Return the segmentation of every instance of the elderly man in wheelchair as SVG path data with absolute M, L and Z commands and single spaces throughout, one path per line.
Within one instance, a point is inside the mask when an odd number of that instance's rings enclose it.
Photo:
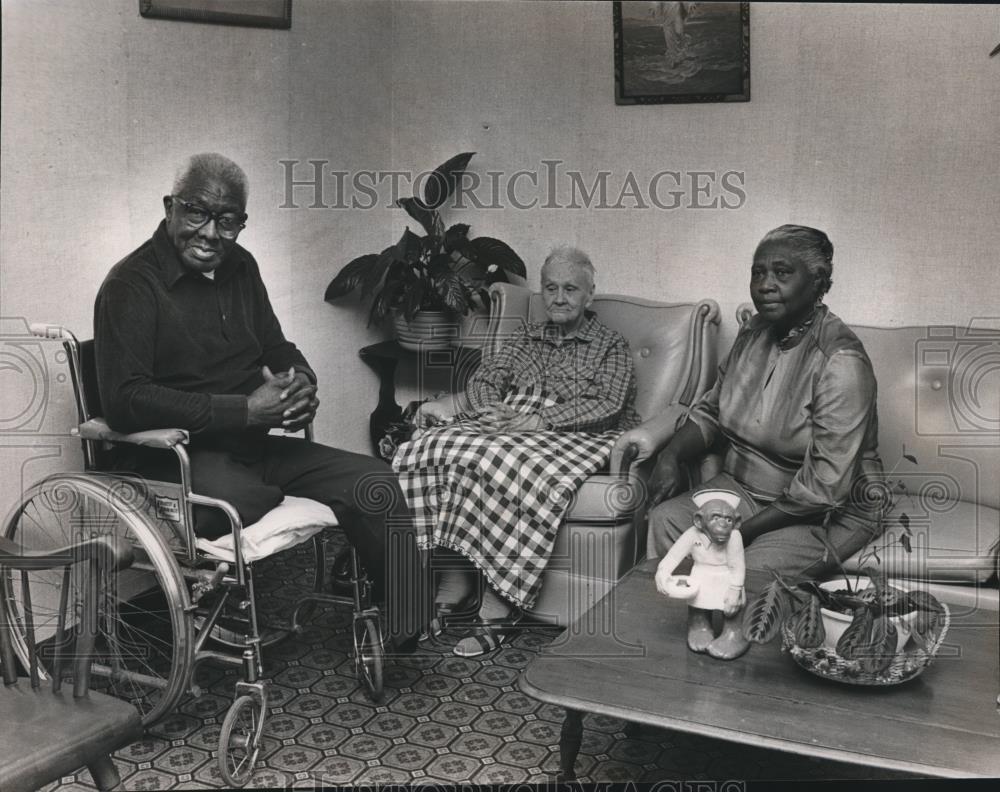
M 95 301 L 95 341 L 81 344 L 67 331 L 52 325 L 33 325 L 35 334 L 64 340 L 75 388 L 87 471 L 52 476 L 31 488 L 4 533 L 23 547 L 63 546 L 84 535 L 113 533 L 126 537 L 136 550 L 136 563 L 115 581 L 116 590 L 105 595 L 93 672 L 110 693 L 135 702 L 147 727 L 169 713 L 194 683 L 194 666 L 207 658 L 238 666 L 244 675 L 220 733 L 219 764 L 225 781 L 242 785 L 252 773 L 268 707 L 261 648 L 299 629 L 318 601 L 353 605 L 355 665 L 371 696 L 381 696 L 383 653 L 413 651 L 422 627 L 421 560 L 412 535 L 412 520 L 393 473 L 379 460 L 311 442 L 310 424 L 318 406 L 316 378 L 301 352 L 283 336 L 253 256 L 235 242 L 246 222 L 247 178 L 239 166 L 219 154 L 201 154 L 186 162 L 164 202 L 165 217 L 151 239 L 111 268 Z M 263 629 L 254 592 L 253 563 L 310 541 L 316 558 L 312 584 L 298 601 L 283 632 Z M 325 528 L 336 525 L 345 532 L 353 552 L 351 596 L 326 594 Z M 36 601 L 60 582 L 39 573 L 32 578 Z M 306 439 L 270 434 L 272 429 L 306 430 Z M 27 656 L 28 642 L 15 640 L 15 649 Z

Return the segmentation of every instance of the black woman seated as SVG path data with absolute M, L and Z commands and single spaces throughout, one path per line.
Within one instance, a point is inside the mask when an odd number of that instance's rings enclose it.
M 739 495 L 748 590 L 758 591 L 772 579 L 769 569 L 793 576 L 816 577 L 833 570 L 837 563 L 815 531 L 822 531 L 841 560 L 854 554 L 883 530 L 879 518 L 882 465 L 877 449 L 876 381 L 870 361 L 858 337 L 821 302 L 832 283 L 833 245 L 822 230 L 787 224 L 768 233 L 756 248 L 751 269 L 750 290 L 757 313 L 740 331 L 712 389 L 693 406 L 687 420 L 659 454 L 650 481 L 650 512 L 647 550 L 649 557 L 662 557 L 692 523 L 695 507 L 689 493 L 682 495 L 681 467 L 724 441 L 726 448 L 722 472 L 697 488 L 731 490 Z
M 470 636 L 459 641 L 454 650 L 459 656 L 475 656 L 496 649 L 516 621 L 518 610 L 533 606 L 564 513 L 577 487 L 606 464 L 619 433 L 639 422 L 633 406 L 636 388 L 632 361 L 625 338 L 602 324 L 588 308 L 594 296 L 594 268 L 585 253 L 564 246 L 550 253 L 542 269 L 542 296 L 547 319 L 518 330 L 471 376 L 465 393 L 424 404 L 416 416 L 422 431 L 398 449 L 392 463 L 415 516 L 419 546 L 445 549 L 446 562 L 435 599 L 436 617 L 430 632 L 440 635 L 445 617 L 471 605 L 479 588 L 476 567 L 488 583 Z

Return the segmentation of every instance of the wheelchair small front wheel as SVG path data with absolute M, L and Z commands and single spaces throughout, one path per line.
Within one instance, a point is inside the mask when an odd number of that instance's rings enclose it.
M 354 620 L 354 639 L 355 667 L 357 675 L 364 685 L 368 696 L 374 702 L 382 701 L 383 693 L 383 675 L 384 653 L 380 625 L 375 617 L 364 617 Z
M 255 695 L 242 695 L 237 698 L 229 708 L 220 730 L 218 753 L 218 764 L 220 772 L 227 785 L 243 787 L 250 779 L 261 747 L 265 713 L 263 702 Z

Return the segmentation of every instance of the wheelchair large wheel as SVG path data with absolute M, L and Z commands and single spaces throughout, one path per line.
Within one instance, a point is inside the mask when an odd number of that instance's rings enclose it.
M 120 480 L 80 473 L 54 475 L 32 486 L 3 527 L 3 535 L 25 550 L 51 550 L 93 535 L 119 535 L 134 547 L 134 564 L 101 584 L 91 688 L 134 703 L 147 727 L 173 710 L 187 688 L 193 659 L 193 637 L 187 588 L 176 560 L 159 529 L 136 504 L 135 489 Z M 63 571 L 57 569 L 28 573 L 28 593 L 36 632 L 55 634 Z M 7 570 L 0 577 L 9 598 L 14 649 L 23 663 L 28 659 L 28 649 L 24 632 L 26 613 L 20 573 Z M 69 595 L 75 597 L 82 590 L 85 580 L 71 577 Z M 44 666 L 46 651 L 43 640 L 39 654 Z
M 380 627 L 377 619 L 370 617 L 363 617 L 354 621 L 354 639 L 355 667 L 358 678 L 364 684 L 367 695 L 374 702 L 380 702 L 383 696 L 383 674 L 384 654 Z
M 218 761 L 219 770 L 227 785 L 231 787 L 242 787 L 250 780 L 261 746 L 265 714 L 264 704 L 254 695 L 242 695 L 237 698 L 230 707 L 221 726 L 219 738 Z

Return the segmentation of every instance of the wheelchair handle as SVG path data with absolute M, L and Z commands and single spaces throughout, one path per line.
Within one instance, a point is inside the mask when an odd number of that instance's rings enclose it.
M 61 326 L 43 323 L 29 323 L 29 330 L 33 336 L 51 339 L 64 339 L 73 338 L 72 334 Z

